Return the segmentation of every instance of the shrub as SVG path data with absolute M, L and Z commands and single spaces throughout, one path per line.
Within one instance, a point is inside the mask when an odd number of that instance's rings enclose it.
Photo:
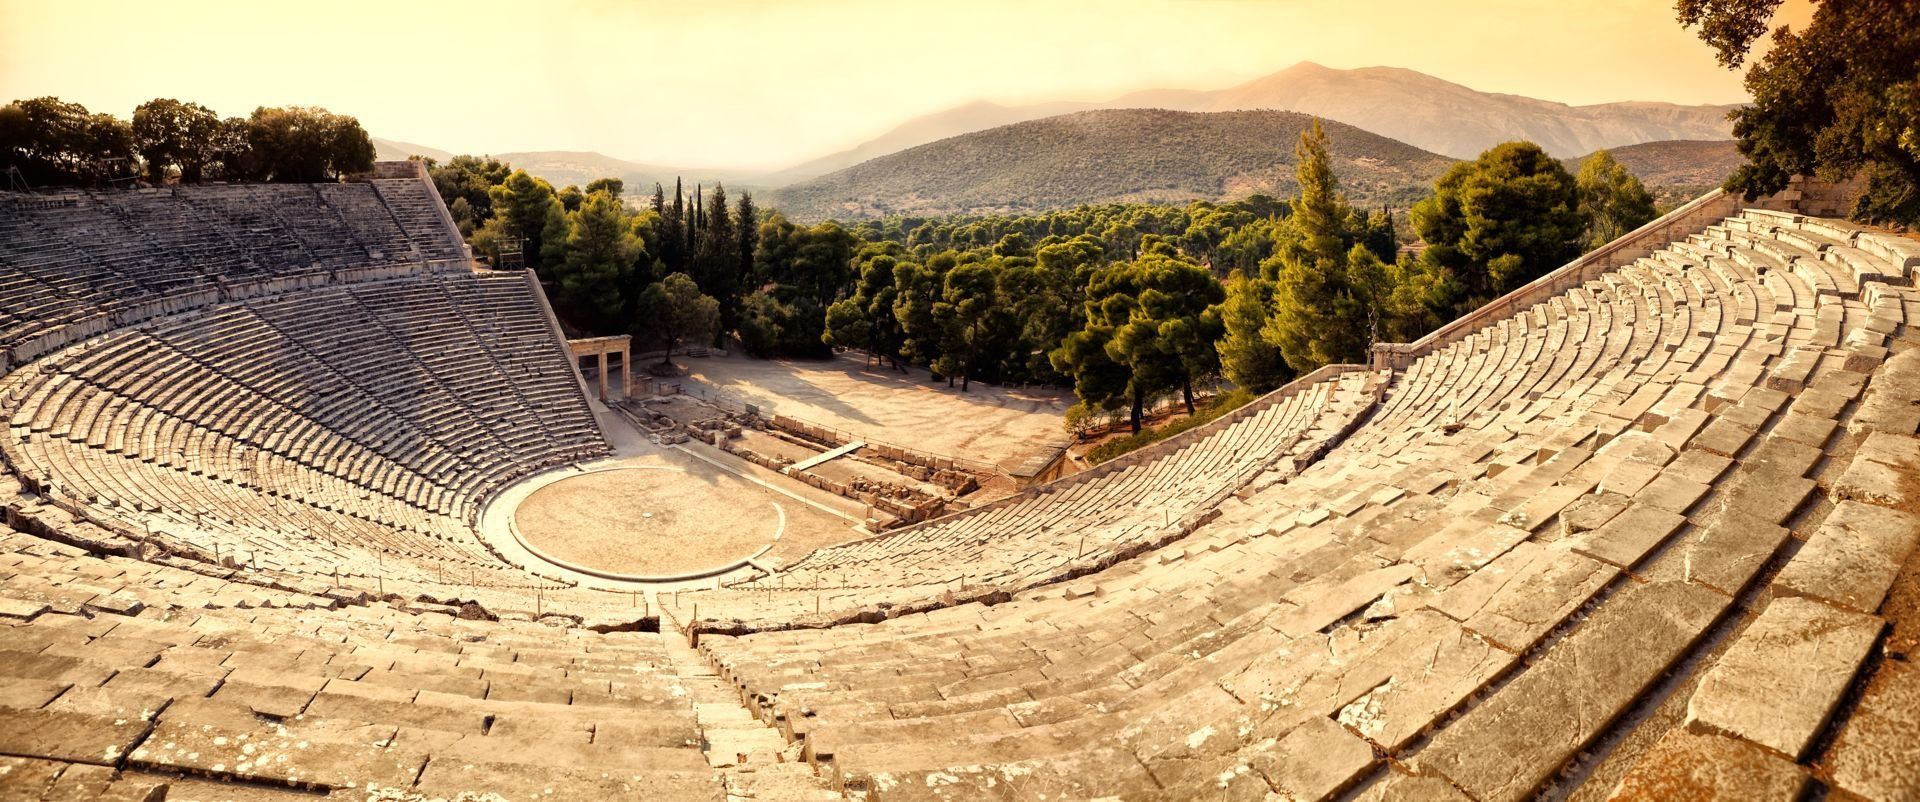
M 1258 397 L 1246 389 L 1238 389 L 1215 397 L 1192 416 L 1158 427 L 1146 429 L 1137 434 L 1109 441 L 1098 446 L 1089 452 L 1087 458 L 1090 465 L 1097 465 L 1186 431 L 1206 424 L 1249 403 Z

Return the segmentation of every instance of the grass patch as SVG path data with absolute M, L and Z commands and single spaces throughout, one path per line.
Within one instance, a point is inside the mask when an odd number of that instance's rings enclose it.
M 1207 423 L 1216 419 L 1254 400 L 1258 396 L 1244 389 L 1237 389 L 1212 399 L 1190 416 L 1159 427 L 1145 428 L 1139 433 L 1108 441 L 1094 448 L 1086 455 L 1090 465 L 1097 465 Z

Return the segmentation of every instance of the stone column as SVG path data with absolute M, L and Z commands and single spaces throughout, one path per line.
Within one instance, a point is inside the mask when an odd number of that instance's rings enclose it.
M 599 399 L 603 402 L 607 401 L 607 396 L 609 379 L 607 371 L 607 363 L 606 352 L 603 350 L 597 354 L 598 364 L 599 388 Z
M 631 397 L 631 381 L 632 377 L 631 364 L 631 351 L 630 346 L 623 347 L 621 360 L 622 396 L 623 400 Z

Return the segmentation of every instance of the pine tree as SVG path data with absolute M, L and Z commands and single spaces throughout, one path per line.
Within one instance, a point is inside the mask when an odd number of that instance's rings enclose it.
M 1557 268 L 1579 254 L 1587 222 L 1581 211 L 1578 184 L 1558 161 L 1532 142 L 1507 142 L 1485 151 L 1475 161 L 1455 163 L 1436 183 L 1434 195 L 1412 207 L 1412 221 L 1427 246 L 1421 257 L 1451 273 L 1465 293 L 1457 313 L 1464 313 Z
M 1273 294 L 1273 284 L 1264 280 L 1236 273 L 1227 282 L 1226 295 L 1221 314 L 1225 334 L 1216 347 L 1225 376 L 1237 386 L 1256 393 L 1264 393 L 1280 386 L 1292 375 L 1277 346 L 1264 335 Z
M 1338 195 L 1338 181 L 1333 171 L 1328 150 L 1328 139 L 1317 117 L 1309 130 L 1302 132 L 1295 149 L 1297 179 L 1300 186 L 1300 194 L 1292 203 L 1292 220 L 1302 237 L 1302 247 L 1314 259 L 1325 262 L 1338 262 L 1347 249 L 1349 236 L 1345 224 L 1351 213 Z
M 1613 158 L 1609 151 L 1603 149 L 1595 152 L 1581 163 L 1576 179 L 1581 211 L 1587 218 L 1587 248 L 1598 247 L 1639 227 L 1657 216 L 1652 196 L 1638 178 Z
M 1352 289 L 1347 273 L 1349 252 L 1353 238 L 1347 224 L 1352 214 L 1340 198 L 1327 147 L 1327 138 L 1317 119 L 1309 130 L 1303 131 L 1295 150 L 1301 195 L 1292 202 L 1291 236 L 1261 268 L 1274 284 L 1273 310 L 1262 333 L 1278 347 L 1290 368 L 1304 374 L 1329 363 L 1357 361 L 1365 357 L 1367 342 L 1367 306 Z

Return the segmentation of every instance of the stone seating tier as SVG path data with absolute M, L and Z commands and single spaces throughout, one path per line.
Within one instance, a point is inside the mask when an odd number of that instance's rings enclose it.
M 448 580 L 484 587 L 522 587 L 528 582 L 481 547 L 471 526 L 489 493 L 538 470 L 604 456 L 607 448 L 523 278 L 518 275 L 442 275 L 314 289 L 214 306 L 114 331 L 0 379 L 0 409 L 9 415 L 0 450 L 37 494 L 159 544 L 383 590 L 388 581 Z
M 472 513 L 500 481 L 605 448 L 537 297 L 523 277 L 416 272 L 194 301 L 141 319 L 75 318 L 89 336 L 0 378 L 10 529 L 0 529 L 0 757 L 0 786 L 117 794 L 275 792 L 786 798 L 754 782 L 822 776 L 867 800 L 1084 798 L 1525 799 L 1541 794 L 1587 798 L 1914 798 L 1919 744 L 1904 579 L 1920 526 L 1920 340 L 1912 332 L 1920 245 L 1829 220 L 1749 208 L 1447 339 L 1395 369 L 1314 376 L 1238 414 L 1108 468 L 988 507 L 811 554 L 783 571 L 735 586 L 646 600 L 669 633 L 637 632 L 640 598 L 563 587 L 500 563 L 470 536 Z M 428 238 L 446 222 L 423 180 L 381 177 L 351 201 L 318 192 L 217 212 L 260 234 L 243 248 L 143 261 L 143 247 L 191 253 L 201 206 L 140 208 L 140 239 L 116 245 L 107 200 L 0 216 L 37 259 L 18 295 L 185 298 L 187 264 L 354 261 L 324 221 L 384 208 L 390 224 L 355 236 L 364 252 Z M 79 259 L 33 249 L 41 229 L 85 231 L 100 241 Z M 569 618 L 622 608 L 592 630 Z
M 1622 798 L 1790 798 L 1818 781 L 1853 798 L 1906 799 L 1920 787 L 1902 767 L 1918 753 L 1912 673 L 1878 655 L 1883 603 L 1920 533 L 1912 475 L 1920 475 L 1920 342 L 1907 333 L 1918 249 L 1828 221 L 1754 210 L 1439 349 L 1401 370 L 1365 423 L 1297 475 L 1220 504 L 1220 514 L 1171 547 L 1082 578 L 1023 590 L 994 605 L 967 604 L 824 628 L 730 634 L 724 596 L 702 595 L 699 615 L 716 619 L 698 644 L 756 710 L 848 789 L 878 800 L 1064 797 L 1199 798 L 1521 799 L 1578 782 Z
M 27 361 L 48 349 L 35 341 L 82 322 L 129 311 L 169 298 L 178 301 L 247 282 L 299 276 L 323 276 L 336 271 L 382 265 L 465 260 L 464 248 L 435 218 L 437 202 L 425 181 L 414 178 L 343 184 L 198 185 L 136 190 L 76 190 L 50 194 L 0 193 L 0 354 L 26 347 L 11 358 L 14 363 Z M 53 341 L 53 347 L 114 326 L 72 332 Z

